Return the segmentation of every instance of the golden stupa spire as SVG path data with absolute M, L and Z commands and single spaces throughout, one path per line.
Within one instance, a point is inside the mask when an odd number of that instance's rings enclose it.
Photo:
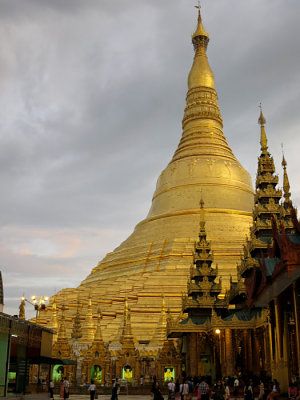
M 95 341 L 99 342 L 103 342 L 101 326 L 101 322 L 102 316 L 101 312 L 100 307 L 98 307 L 98 311 L 97 322 L 96 330 L 94 338 L 94 343 Z
M 197 27 L 193 35 L 192 34 L 192 39 L 196 38 L 197 37 L 201 36 L 208 39 L 206 44 L 207 44 L 209 40 L 209 36 L 206 31 L 205 31 L 203 26 L 202 21 L 200 10 L 201 6 L 200 5 L 200 1 L 199 1 L 197 6 L 194 7 L 198 9 L 198 22 Z
M 131 323 L 131 312 L 129 307 L 128 304 L 127 297 L 126 299 L 124 309 L 124 326 L 123 335 L 123 339 L 127 337 L 131 337 L 132 336 Z
M 200 206 L 200 232 L 199 237 L 203 236 L 204 234 L 206 237 L 205 225 L 204 208 L 204 203 L 202 195 L 202 191 L 201 192 Z
M 79 297 L 77 301 L 78 302 L 77 307 L 77 309 L 73 324 L 73 328 L 72 330 L 71 337 L 74 339 L 80 339 L 82 336 L 81 322 L 80 318 L 79 307 Z
M 194 47 L 195 53 L 194 61 L 190 73 L 188 77 L 188 88 L 191 89 L 197 87 L 208 87 L 214 89 L 215 85 L 215 81 L 213 73 L 209 65 L 206 53 L 207 46 L 209 41 L 209 36 L 205 30 L 203 26 L 202 21 L 200 10 L 200 5 L 196 6 L 198 9 L 198 20 L 196 29 L 192 36 L 192 42 Z
M 165 305 L 165 297 L 163 293 L 162 295 L 162 302 L 160 315 L 158 323 L 151 341 L 151 344 L 160 346 L 161 347 L 166 339 L 167 321 L 167 317 Z
M 57 315 L 57 311 L 55 299 L 54 300 L 52 304 L 51 317 L 50 324 L 49 328 L 55 330 L 53 331 L 57 331 L 58 327 Z
M 261 102 L 259 106 L 260 110 L 260 115 L 258 121 L 261 127 L 261 139 L 260 137 L 261 150 L 263 153 L 267 152 L 268 148 L 267 143 L 267 138 L 264 126 L 266 122 L 266 120 L 264 116 L 262 111 L 262 107 Z
M 95 331 L 93 319 L 92 305 L 91 294 L 89 294 L 87 311 L 85 320 L 83 328 L 83 334 L 82 341 L 87 341 L 91 343 L 93 341 L 94 337 L 94 331 Z
M 290 197 L 291 195 L 290 190 L 290 186 L 288 177 L 286 169 L 287 163 L 283 154 L 282 164 L 283 168 L 283 183 L 284 201 L 285 204 L 291 204 L 291 200 Z
M 19 319 L 21 319 L 25 320 L 25 299 L 26 298 L 22 297 L 21 302 L 19 308 Z
M 59 330 L 58 335 L 58 339 L 62 340 L 65 339 L 66 339 L 66 335 L 65 320 L 65 306 L 63 305 L 61 309 L 62 311 L 61 317 L 60 320 Z

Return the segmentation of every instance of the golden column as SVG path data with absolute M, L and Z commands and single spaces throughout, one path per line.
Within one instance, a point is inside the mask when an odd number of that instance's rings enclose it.
M 260 348 L 264 345 L 260 343 L 257 330 L 254 330 L 253 333 L 253 368 L 252 370 L 255 375 L 259 376 L 260 374 Z
M 280 325 L 279 327 L 280 321 L 279 310 L 278 297 L 275 297 L 274 300 L 275 320 L 275 356 L 276 368 L 278 368 L 278 364 L 281 357 L 280 344 L 281 337 L 280 336 Z
M 269 332 L 269 321 L 266 326 L 265 325 L 263 331 L 263 335 L 264 355 L 264 368 L 268 376 L 271 376 L 271 348 Z
M 225 330 L 221 330 L 220 337 L 220 350 L 221 354 L 220 358 L 221 364 L 221 368 L 222 376 L 224 376 L 226 372 L 226 358 L 225 341 Z
M 300 327 L 299 316 L 300 312 L 299 307 L 299 302 L 298 297 L 299 299 L 299 293 L 297 296 L 296 289 L 296 283 L 294 280 L 293 285 L 293 293 L 294 313 L 295 322 L 296 334 L 297 354 L 298 372 L 298 376 L 300 376 L 300 330 L 299 332 Z
M 233 364 L 233 360 L 232 341 L 232 330 L 227 328 L 225 330 L 225 342 L 226 362 L 226 375 L 228 376 L 232 376 L 234 372 Z
M 253 363 L 252 346 L 252 329 L 248 330 L 247 341 L 247 367 L 248 371 L 254 372 L 253 371 Z
M 189 344 L 188 342 L 189 356 L 189 362 L 188 371 L 189 375 L 193 376 L 197 376 L 198 374 L 198 334 L 194 332 L 193 332 L 188 335 Z
M 248 333 L 247 329 L 244 329 L 243 332 L 243 363 L 244 369 L 248 369 L 248 345 Z

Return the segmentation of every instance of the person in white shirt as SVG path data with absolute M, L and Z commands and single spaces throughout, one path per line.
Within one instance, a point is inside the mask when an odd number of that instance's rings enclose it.
M 182 393 L 184 397 L 184 400 L 188 400 L 190 399 L 189 392 L 189 385 L 187 379 L 183 385 L 182 389 Z
M 171 380 L 168 384 L 168 399 L 171 400 L 175 399 L 175 383 L 173 382 L 173 378 L 171 378 Z
M 90 393 L 90 400 L 94 400 L 96 391 L 96 385 L 95 385 L 93 380 L 91 380 L 91 383 L 89 387 L 88 388 L 88 389 Z
M 233 395 L 236 396 L 238 395 L 239 381 L 237 377 L 236 377 L 234 381 L 233 387 L 234 385 L 234 391 Z

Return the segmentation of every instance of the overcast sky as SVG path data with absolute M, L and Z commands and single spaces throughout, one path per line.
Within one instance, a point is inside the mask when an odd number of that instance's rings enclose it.
M 5 312 L 17 314 L 20 295 L 50 295 L 64 287 L 76 287 L 107 252 L 111 251 L 132 232 L 135 225 L 147 215 L 158 176 L 170 160 L 180 139 L 188 73 L 193 61 L 191 34 L 196 25 L 197 13 L 193 0 L 0 0 L 0 182 L 1 186 L 0 265 L 4 282 Z M 258 104 L 263 103 L 269 147 L 281 179 L 281 142 L 284 146 L 294 205 L 300 205 L 299 167 L 300 93 L 300 0 L 203 0 L 201 9 L 205 29 L 210 35 L 208 57 L 216 79 L 216 87 L 224 123 L 224 132 L 237 158 L 254 178 L 259 152 Z

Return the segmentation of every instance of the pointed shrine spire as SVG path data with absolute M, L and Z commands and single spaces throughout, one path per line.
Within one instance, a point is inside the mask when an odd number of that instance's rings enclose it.
M 56 303 L 54 298 L 54 300 L 52 304 L 52 310 L 50 323 L 49 328 L 55 331 L 59 330 L 58 329 L 57 312 Z
M 163 346 L 163 344 L 166 339 L 167 320 L 167 316 L 165 304 L 165 297 L 163 293 L 162 296 L 162 302 L 160 315 L 157 326 L 154 333 L 153 337 L 151 341 L 151 344 L 161 347 Z
M 261 127 L 261 139 L 260 137 L 261 150 L 263 153 L 267 152 L 268 148 L 267 143 L 267 137 L 266 135 L 264 126 L 266 122 L 266 120 L 264 116 L 262 111 L 262 107 L 261 102 L 259 106 L 260 110 L 260 115 L 258 121 Z
M 200 4 L 195 8 L 198 8 L 198 21 L 196 29 L 192 37 L 192 42 L 194 47 L 195 53 L 194 60 L 188 79 L 188 86 L 189 90 L 193 88 L 200 87 L 208 87 L 214 89 L 215 85 L 214 75 L 209 65 L 206 53 L 207 46 L 209 41 L 209 36 L 204 29 L 201 16 L 200 9 Z
M 93 319 L 93 311 L 92 304 L 91 293 L 89 293 L 88 304 L 85 321 L 84 323 L 83 330 L 82 328 L 83 334 L 82 341 L 92 342 L 94 338 L 94 334 L 95 330 Z
M 290 204 L 292 203 L 290 197 L 291 195 L 290 190 L 290 186 L 288 177 L 286 169 L 287 163 L 283 154 L 282 164 L 283 168 L 283 183 L 284 201 L 285 204 Z
M 65 320 L 65 307 L 63 303 L 61 310 L 62 312 L 60 320 L 60 324 L 59 328 L 58 337 L 60 340 L 66 339 L 66 335 Z
M 19 319 L 21 319 L 25 320 L 25 299 L 26 298 L 22 297 L 20 306 L 19 307 Z
M 79 297 L 77 300 L 77 309 L 73 324 L 73 328 L 72 330 L 71 337 L 74 339 L 80 339 L 82 336 L 81 324 L 79 308 Z
M 201 192 L 200 206 L 200 232 L 199 237 L 203 236 L 204 235 L 206 236 L 205 224 L 204 209 L 204 203 L 202 195 L 202 191 Z
M 98 307 L 97 314 L 97 323 L 96 330 L 94 338 L 94 341 L 101 342 L 103 342 L 101 326 L 101 322 L 102 316 L 101 312 L 100 307 Z
M 198 20 L 197 27 L 193 35 L 192 34 L 192 39 L 196 38 L 197 37 L 201 37 L 206 38 L 206 47 L 207 45 L 209 40 L 209 36 L 206 31 L 205 31 L 203 26 L 202 21 L 200 10 L 201 6 L 200 5 L 200 1 L 199 1 L 197 6 L 194 7 L 198 9 Z

